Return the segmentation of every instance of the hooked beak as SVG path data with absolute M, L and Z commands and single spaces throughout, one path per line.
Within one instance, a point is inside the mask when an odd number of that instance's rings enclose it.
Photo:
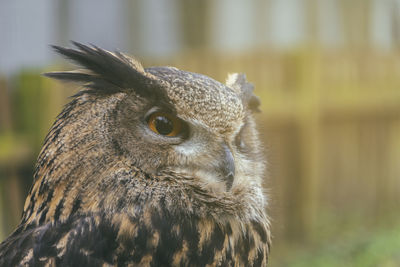
M 223 146 L 223 158 L 220 164 L 220 170 L 226 183 L 227 192 L 231 189 L 234 180 L 235 172 L 235 165 L 233 156 L 231 151 L 228 146 L 225 143 Z

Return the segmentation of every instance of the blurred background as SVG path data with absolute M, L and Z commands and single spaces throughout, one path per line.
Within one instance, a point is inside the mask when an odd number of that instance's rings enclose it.
M 0 240 L 4 239 L 19 222 L 26 194 L 31 184 L 34 164 L 44 138 L 56 116 L 71 95 L 80 88 L 62 84 L 40 76 L 44 71 L 72 69 L 50 49 L 49 44 L 70 45 L 69 40 L 90 43 L 111 50 L 119 50 L 134 55 L 145 65 L 171 65 L 190 71 L 203 73 L 223 82 L 229 72 L 243 72 L 255 86 L 257 95 L 262 98 L 262 112 L 257 117 L 268 160 L 268 174 L 264 182 L 270 197 L 269 206 L 274 234 L 270 266 L 400 266 L 400 0 L 394 0 L 174 0 L 69 0 L 2 0 L 0 4 Z

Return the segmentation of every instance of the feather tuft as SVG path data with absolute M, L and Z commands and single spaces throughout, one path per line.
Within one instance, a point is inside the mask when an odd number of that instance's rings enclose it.
M 139 96 L 147 97 L 156 96 L 163 93 L 161 81 L 153 75 L 146 72 L 142 66 L 138 61 L 119 52 L 111 52 L 97 47 L 93 45 L 88 46 L 77 42 L 72 42 L 76 49 L 53 45 L 52 48 L 58 53 L 70 60 L 83 67 L 83 70 L 43 73 L 44 76 L 59 80 L 83 83 L 85 87 L 90 88 L 84 92 L 112 94 L 120 91 L 134 90 Z

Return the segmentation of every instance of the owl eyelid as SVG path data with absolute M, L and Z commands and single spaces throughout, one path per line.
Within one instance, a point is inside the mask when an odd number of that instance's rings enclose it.
M 152 114 L 157 113 L 163 113 L 168 114 L 172 116 L 176 117 L 180 119 L 175 113 L 168 109 L 167 109 L 160 107 L 156 106 L 151 108 L 145 113 L 144 118 L 146 121 Z
M 174 117 L 183 122 L 186 124 L 188 123 L 184 120 L 185 119 L 180 118 L 177 114 L 169 109 L 156 106 L 151 108 L 145 113 L 144 117 L 144 121 L 147 121 L 150 116 L 155 113 L 164 113 Z

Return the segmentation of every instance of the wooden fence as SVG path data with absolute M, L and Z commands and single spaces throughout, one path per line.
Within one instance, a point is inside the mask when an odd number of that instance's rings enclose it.
M 328 234 L 335 235 L 345 228 L 376 226 L 398 218 L 398 208 L 400 204 L 400 55 L 395 53 L 381 54 L 370 51 L 321 51 L 315 50 L 301 50 L 285 53 L 257 53 L 239 56 L 231 55 L 186 55 L 170 64 L 196 72 L 205 73 L 221 81 L 225 79 L 227 72 L 245 72 L 249 80 L 255 84 L 256 92 L 262 99 L 262 113 L 258 117 L 269 163 L 269 174 L 265 181 L 270 195 L 272 216 L 276 241 L 317 241 Z
M 262 99 L 262 113 L 258 115 L 259 127 L 265 145 L 268 162 L 268 176 L 265 184 L 270 197 L 270 207 L 275 241 L 278 245 L 298 241 L 316 241 L 340 234 L 343 230 L 358 227 L 372 227 L 398 219 L 398 209 L 400 202 L 400 57 L 397 53 L 380 54 L 369 51 L 320 51 L 316 49 L 277 53 L 258 52 L 245 55 L 222 55 L 204 51 L 187 53 L 172 60 L 159 61 L 145 60 L 145 66 L 156 65 L 172 65 L 184 69 L 209 75 L 223 82 L 228 72 L 244 72 L 256 88 L 256 92 Z M 31 182 L 31 175 L 35 158 L 45 135 L 62 105 L 73 92 L 72 88 L 39 76 L 39 71 L 25 71 L 10 80 L 1 80 L 0 87 L 0 239 L 4 238 L 18 222 L 25 196 Z M 51 69 L 65 69 L 65 66 Z

